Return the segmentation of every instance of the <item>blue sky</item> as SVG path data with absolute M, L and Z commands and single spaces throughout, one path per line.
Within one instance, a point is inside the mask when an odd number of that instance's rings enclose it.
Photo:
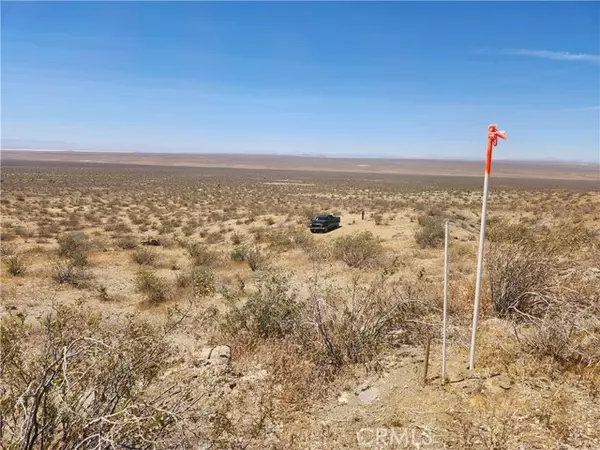
M 509 140 L 500 143 L 494 157 L 512 159 L 555 159 L 600 161 L 600 4 L 596 2 L 413 2 L 352 3 L 114 2 L 2 2 L 2 147 L 56 148 L 178 152 L 241 152 L 354 156 L 481 158 L 484 154 L 487 124 L 494 122 L 508 131 Z

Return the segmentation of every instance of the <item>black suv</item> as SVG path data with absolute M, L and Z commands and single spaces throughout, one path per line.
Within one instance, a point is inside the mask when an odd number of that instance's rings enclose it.
M 340 225 L 340 217 L 334 216 L 330 214 L 323 214 L 312 217 L 311 221 L 309 226 L 312 233 L 320 232 L 325 233 L 334 229 L 338 228 Z

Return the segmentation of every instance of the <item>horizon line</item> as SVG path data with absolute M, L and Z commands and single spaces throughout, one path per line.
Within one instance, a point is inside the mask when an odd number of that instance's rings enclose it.
M 8 148 L 0 147 L 0 152 L 20 152 L 43 153 L 83 153 L 153 155 L 170 156 L 178 156 L 182 155 L 191 156 L 200 156 L 204 155 L 219 156 L 264 156 L 310 158 L 337 159 L 380 160 L 414 160 L 441 161 L 470 162 L 479 161 L 484 158 L 468 157 L 419 156 L 370 156 L 330 154 L 317 153 L 313 154 L 309 153 L 242 152 L 224 152 L 180 151 L 176 152 L 127 150 L 100 150 L 78 149 L 35 148 Z M 507 158 L 500 157 L 493 158 L 499 162 L 519 162 L 532 163 L 536 162 L 555 163 L 562 163 L 591 164 L 600 166 L 600 161 L 551 158 L 546 159 L 540 158 L 525 158 L 521 159 Z

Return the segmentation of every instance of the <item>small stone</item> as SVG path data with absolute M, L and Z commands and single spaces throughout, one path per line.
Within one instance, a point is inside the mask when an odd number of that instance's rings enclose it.
M 231 357 L 231 350 L 229 346 L 225 345 L 220 345 L 222 346 L 217 346 L 213 348 L 209 358 L 209 362 L 220 364 L 229 364 Z
M 378 389 L 373 387 L 369 387 L 358 395 L 358 399 L 363 403 L 368 404 L 372 403 L 378 399 L 379 395 L 379 391 Z
M 211 365 L 225 365 L 229 364 L 231 357 L 231 351 L 229 346 L 225 345 L 211 347 L 213 346 L 206 346 L 201 349 L 199 355 L 195 358 L 196 362 L 196 366 Z
M 512 380 L 506 375 L 502 375 L 498 377 L 496 381 L 498 385 L 499 386 L 503 389 L 506 390 L 510 389 L 512 386 Z
M 370 388 L 370 383 L 369 385 L 368 381 L 364 381 L 361 385 L 359 385 L 355 391 L 355 395 L 359 395 L 362 392 Z
M 343 405 L 348 404 L 349 401 L 347 392 L 343 392 L 337 399 L 338 403 Z

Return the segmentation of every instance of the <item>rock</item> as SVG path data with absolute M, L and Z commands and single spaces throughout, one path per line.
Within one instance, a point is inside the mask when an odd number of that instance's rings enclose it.
M 364 381 L 361 385 L 359 385 L 355 391 L 355 395 L 359 395 L 362 392 L 370 388 L 370 383 L 369 385 L 368 381 Z
M 474 379 L 467 379 L 462 386 L 463 392 L 468 395 L 477 395 L 482 393 L 484 387 L 482 382 L 480 381 L 482 380 Z
M 209 361 L 214 362 L 220 364 L 229 364 L 231 357 L 231 351 L 230 346 L 224 345 L 214 347 L 209 357 Z
M 261 369 L 259 370 L 246 375 L 240 378 L 240 381 L 245 382 L 254 382 L 263 380 L 267 378 L 268 377 L 268 373 L 265 369 Z
M 348 394 L 347 392 L 343 392 L 337 399 L 338 403 L 344 405 L 344 404 L 348 404 L 349 401 Z
M 229 346 L 225 345 L 219 346 L 206 346 L 201 349 L 199 355 L 195 358 L 197 367 L 199 365 L 228 365 L 230 361 L 231 357 L 231 351 Z
M 379 395 L 379 391 L 378 389 L 373 387 L 370 387 L 365 390 L 364 390 L 358 395 L 358 399 L 363 403 L 368 404 L 372 403 L 378 399 Z
M 500 375 L 496 380 L 496 384 L 497 382 L 498 386 L 505 390 L 511 389 L 512 385 L 512 381 L 508 375 L 502 374 L 504 375 Z
M 231 359 L 231 347 L 228 345 L 219 345 L 214 348 L 210 355 L 210 360 L 222 363 L 228 364 Z

